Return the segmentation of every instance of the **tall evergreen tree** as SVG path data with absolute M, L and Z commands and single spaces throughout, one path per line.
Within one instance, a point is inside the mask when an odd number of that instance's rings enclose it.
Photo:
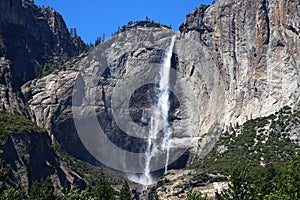
M 74 187 L 73 185 L 71 189 L 65 188 L 64 187 L 63 193 L 60 199 L 61 200 L 97 200 L 94 196 L 93 198 L 91 193 L 88 189 L 82 190 L 81 190 L 75 185 Z
M 119 199 L 120 200 L 132 200 L 132 194 L 129 187 L 128 183 L 125 181 L 124 181 L 120 192 Z
M 251 184 L 249 182 L 249 175 L 248 177 L 249 171 L 249 167 L 245 166 L 238 166 L 238 167 L 232 170 L 232 173 L 229 180 L 229 188 L 226 190 L 222 192 L 222 199 L 231 200 L 247 200 L 251 199 L 250 196 L 250 188 Z
M 271 193 L 264 198 L 264 199 L 269 200 L 274 200 L 272 199 L 281 200 L 299 200 L 300 198 L 300 152 L 298 148 L 295 155 L 289 164 L 281 169 L 274 179 L 273 183 L 275 187 Z
M 32 200 L 40 199 L 42 198 L 41 193 L 41 186 L 40 181 L 39 183 L 36 179 L 36 181 L 34 181 L 32 186 L 31 187 L 29 194 L 29 198 L 27 199 Z
M 54 187 L 52 183 L 52 181 L 50 177 L 47 177 L 43 184 L 35 180 L 31 188 L 29 195 L 29 200 L 55 200 L 56 198 L 54 194 Z
M 55 198 L 54 194 L 54 190 L 55 190 L 51 179 L 49 175 L 44 182 L 42 186 L 43 199 L 46 200 L 54 200 Z
M 97 37 L 95 41 L 95 45 L 93 46 L 96 46 L 100 44 L 102 40 L 101 41 L 101 37 Z
M 92 196 L 99 200 L 115 200 L 114 190 L 113 189 L 110 185 L 108 181 L 106 179 L 103 172 L 101 170 L 101 175 L 99 179 L 96 181 L 95 182 L 92 188 L 91 192 Z

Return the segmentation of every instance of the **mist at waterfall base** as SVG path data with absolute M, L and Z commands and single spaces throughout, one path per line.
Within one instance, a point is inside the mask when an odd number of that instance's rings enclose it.
M 159 74 L 159 82 L 157 90 L 157 97 L 158 99 L 155 105 L 152 105 L 151 110 L 151 116 L 150 123 L 149 136 L 147 142 L 146 157 L 145 162 L 145 166 L 143 174 L 127 174 L 127 178 L 132 181 L 139 183 L 145 186 L 145 187 L 154 183 L 159 177 L 160 172 L 151 172 L 151 162 L 156 162 L 153 158 L 157 155 L 158 151 L 162 151 L 166 154 L 164 173 L 166 173 L 168 169 L 169 161 L 169 157 L 170 149 L 172 141 L 172 128 L 169 122 L 170 100 L 170 79 L 171 61 L 173 49 L 175 42 L 175 36 L 173 36 L 169 46 L 165 53 Z M 162 142 L 158 142 L 161 130 L 163 133 L 163 137 Z M 142 116 L 142 122 L 146 116 Z

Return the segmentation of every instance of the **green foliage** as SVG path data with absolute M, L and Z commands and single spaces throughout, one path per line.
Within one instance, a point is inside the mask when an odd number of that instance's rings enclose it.
M 292 200 L 296 200 L 300 199 L 300 155 L 299 150 L 287 166 L 282 167 L 282 168 L 278 174 L 274 179 L 273 182 L 274 187 L 273 191 L 264 199 L 281 199 Z
M 57 198 L 54 195 L 54 187 L 52 183 L 52 181 L 50 177 L 47 177 L 43 184 L 42 184 L 37 181 L 34 182 L 31 188 L 29 195 L 29 200 L 53 200 Z
M 248 200 L 250 196 L 249 191 L 250 187 L 249 189 L 248 178 L 247 174 L 248 172 L 248 168 L 240 167 L 242 168 L 236 168 L 234 171 L 233 169 L 233 173 L 229 180 L 230 181 L 228 190 L 223 191 L 222 196 L 224 199 L 233 200 L 237 199 L 240 200 Z
M 8 179 L 9 181 L 9 177 L 8 176 L 10 172 L 10 166 L 7 164 L 1 159 L 0 160 L 0 193 L 4 193 L 2 192 L 5 191 L 7 189 L 5 183 Z
M 43 70 L 39 63 L 35 63 L 34 67 L 35 65 L 35 70 L 34 68 L 35 72 L 35 76 L 37 77 L 41 77 L 43 72 Z
M 252 167 L 249 167 L 249 173 L 247 174 L 248 180 L 248 187 L 250 191 L 251 194 L 255 194 L 253 195 L 255 199 L 260 199 L 270 193 L 272 186 L 271 180 L 273 179 L 273 176 L 271 172 L 275 172 L 277 170 L 272 167 L 267 168 L 260 166 L 256 166 Z
M 0 141 L 2 141 L 6 138 L 7 134 L 6 128 L 4 123 L 2 122 L 4 121 L 0 121 Z
M 56 153 L 65 161 L 67 162 L 69 167 L 76 172 L 81 175 L 85 177 L 89 183 L 94 183 L 98 180 L 102 179 L 103 177 L 103 173 L 101 168 L 98 168 L 90 164 L 77 159 L 72 156 L 65 151 L 64 151 L 60 145 L 53 145 L 53 148 Z
M 40 195 L 41 191 L 41 185 L 38 181 L 34 181 L 33 185 L 31 187 L 29 195 L 29 199 L 28 197 L 29 200 L 40 199 L 41 197 L 40 198 L 41 194 Z
M 9 134 L 13 134 L 34 133 L 48 133 L 43 129 L 39 128 L 38 126 L 28 119 L 24 117 L 4 112 L 0 112 L 0 147 L 4 144 Z M 17 190 L 10 189 L 8 190 L 4 190 L 8 188 L 6 188 L 4 183 L 6 182 L 10 182 L 11 181 L 8 175 L 11 171 L 9 165 L 5 163 L 1 158 L 0 160 L 0 191 L 2 192 L 6 192 L 2 194 L 9 195 L 15 195 L 19 194 Z M 2 157 L 2 153 L 0 156 Z
M 83 190 L 80 190 L 77 186 L 73 186 L 70 190 L 67 190 L 65 191 L 60 199 L 63 200 L 96 200 L 96 198 L 92 197 L 92 196 L 91 192 L 87 189 Z
M 94 46 L 96 46 L 100 44 L 101 42 L 101 38 L 99 37 L 97 37 L 95 41 Z
M 66 189 L 64 191 L 61 197 L 55 196 L 54 193 L 54 188 L 51 180 L 49 176 L 46 180 L 45 180 L 43 184 L 42 184 L 37 181 L 34 182 L 31 188 L 28 199 L 31 200 L 53 200 L 57 199 L 66 200 L 115 200 L 114 191 L 112 188 L 106 180 L 103 174 L 103 178 L 96 183 L 91 187 L 91 191 L 90 189 L 80 190 L 77 186 L 73 186 L 70 190 Z
M 172 27 L 170 26 L 165 25 L 160 23 L 161 22 L 155 22 L 154 20 L 150 20 L 147 16 L 145 20 L 129 21 L 128 24 L 121 27 L 118 27 L 118 29 L 117 33 L 123 32 L 127 30 L 129 28 L 142 26 L 140 27 L 154 27 L 158 28 L 162 27 L 170 29 L 172 29 Z
M 35 75 L 40 78 L 48 75 L 56 71 L 65 70 L 66 70 L 69 63 L 69 62 L 73 62 L 73 61 L 78 59 L 79 58 L 75 56 L 71 57 L 67 57 L 62 55 L 59 57 L 54 58 L 51 56 L 43 56 L 43 60 L 44 60 L 42 65 L 36 63 L 35 68 Z
M 75 28 L 70 28 L 70 34 L 73 38 L 77 37 L 77 29 Z
M 121 189 L 119 197 L 119 200 L 132 200 L 132 195 L 128 184 L 125 180 L 124 182 Z
M 0 198 L 0 200 L 23 200 L 24 198 L 24 194 L 20 191 L 13 188 L 7 190 L 5 190 L 1 193 Z
M 240 200 L 259 199 L 267 190 L 268 192 L 268 185 L 270 185 L 266 182 L 269 181 L 269 172 L 265 171 L 263 167 L 258 167 L 252 168 L 249 166 L 238 166 L 232 170 L 231 175 L 229 181 L 229 188 L 226 190 L 222 192 L 221 197 L 224 199 L 229 200 L 233 200 L 237 199 Z
M 209 198 L 205 196 L 203 196 L 201 192 L 197 191 L 192 191 L 194 190 L 190 187 L 188 190 L 186 200 L 209 200 Z
M 102 36 L 96 38 L 94 45 L 95 46 L 96 46 L 104 42 L 105 40 L 105 33 L 103 33 Z
M 91 192 L 92 196 L 99 200 L 114 200 L 115 198 L 114 191 L 113 189 L 108 182 L 105 177 L 102 171 L 101 173 L 101 178 L 95 182 L 92 186 L 92 188 Z
M 47 200 L 51 200 L 55 199 L 54 192 L 54 187 L 52 183 L 52 181 L 50 177 L 47 177 L 47 179 L 45 181 L 42 185 L 41 189 L 42 189 L 43 196 L 44 198 L 42 199 Z
M 42 71 L 40 75 L 39 73 L 39 77 L 43 77 L 48 75 L 55 71 L 55 70 L 59 69 L 63 69 L 63 67 L 64 61 L 56 62 L 51 59 L 49 60 L 47 60 L 49 61 L 45 63 L 42 69 Z
M 83 190 L 79 189 L 76 185 L 72 186 L 71 189 L 64 189 L 62 195 L 58 196 L 54 195 L 54 187 L 50 177 L 47 177 L 45 181 L 41 183 L 37 181 L 34 181 L 29 193 L 28 197 L 25 196 L 23 192 L 12 188 L 7 190 L 2 191 L 0 196 L 0 200 L 19 200 L 23 199 L 34 200 L 53 200 L 57 199 L 62 200 L 114 200 L 115 198 L 114 191 L 110 185 L 105 178 L 103 173 L 101 173 L 102 179 L 101 179 L 95 183 L 89 188 Z M 130 192 L 128 184 L 123 184 L 122 190 L 124 190 L 123 194 L 129 194 L 128 191 Z M 121 197 L 118 199 L 132 199 L 130 198 L 125 198 Z
M 282 165 L 291 158 L 297 145 L 290 140 L 290 129 L 294 126 L 299 126 L 299 122 L 297 121 L 300 117 L 300 112 L 296 110 L 292 111 L 290 107 L 286 106 L 275 114 L 265 117 L 248 120 L 241 126 L 229 127 L 227 132 L 223 135 L 209 154 L 204 159 L 194 163 L 193 167 L 205 172 L 214 173 L 219 173 L 227 175 L 230 174 L 230 170 L 237 164 L 242 165 L 258 166 L 262 164 L 267 166 L 272 164 L 275 165 Z M 225 150 L 220 152 L 219 150 L 219 146 L 223 146 Z
M 70 155 L 62 149 L 60 145 L 56 145 L 52 147 L 58 155 L 64 160 L 67 162 L 69 167 L 73 170 L 79 174 L 83 175 L 91 185 L 91 188 L 86 190 L 81 191 L 77 187 L 73 187 L 70 191 L 67 190 L 64 194 L 65 198 L 71 198 L 71 200 L 73 196 L 78 196 L 79 200 L 82 197 L 86 197 L 86 199 L 98 199 L 102 200 L 107 199 L 115 199 L 115 192 L 105 177 L 103 172 L 102 169 L 96 168 L 85 162 L 78 160 Z
M 220 199 L 225 200 L 236 199 L 241 200 L 245 199 L 270 200 L 275 200 L 279 199 L 292 200 L 300 199 L 300 164 L 299 152 L 293 157 L 298 147 L 297 140 L 291 141 L 290 136 L 296 132 L 291 130 L 299 128 L 300 120 L 300 110 L 296 108 L 292 109 L 287 105 L 277 112 L 266 117 L 253 119 L 246 121 L 243 125 L 229 126 L 225 134 L 220 137 L 220 139 L 210 153 L 203 159 L 193 164 L 193 168 L 203 172 L 210 173 L 229 175 L 229 188 L 220 194 Z
M 46 133 L 46 131 L 38 126 L 28 119 L 24 117 L 18 115 L 10 114 L 5 112 L 1 112 L 0 115 L 0 141 L 3 142 L 9 134 L 13 133 L 17 134 L 28 133 Z
M 300 179 L 300 156 L 296 153 L 292 160 L 284 167 L 283 167 L 275 173 L 271 174 L 272 170 L 261 167 L 257 167 L 245 166 L 241 165 L 233 169 L 229 181 L 229 188 L 221 193 L 220 198 L 223 200 L 249 200 L 253 199 L 258 200 L 296 200 L 300 199 L 300 187 L 299 183 Z

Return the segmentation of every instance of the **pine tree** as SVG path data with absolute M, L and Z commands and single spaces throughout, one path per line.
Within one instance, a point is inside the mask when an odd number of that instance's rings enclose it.
M 105 177 L 103 172 L 101 170 L 101 175 L 99 179 L 95 182 L 91 192 L 92 196 L 99 200 L 115 200 L 114 190 L 113 189 L 108 182 Z
M 74 28 L 74 36 L 72 37 L 77 37 L 77 30 L 78 29 Z
M 41 196 L 41 185 L 37 180 L 35 181 L 34 181 L 32 186 L 31 187 L 29 195 L 29 198 L 27 199 L 32 200 L 39 199 L 43 198 Z
M 102 44 L 105 40 L 105 33 L 103 33 L 102 36 L 102 42 L 101 40 Z
M 43 199 L 46 200 L 51 200 L 55 199 L 54 193 L 54 189 L 55 190 L 50 177 L 51 176 L 47 177 L 42 186 Z
M 96 198 L 92 197 L 92 196 L 91 192 L 87 189 L 83 190 L 81 190 L 75 185 L 74 187 L 73 185 L 71 189 L 66 188 L 66 187 L 64 188 L 62 198 L 61 196 L 60 200 L 96 200 Z
M 52 181 L 50 177 L 47 177 L 43 184 L 35 180 L 31 188 L 29 195 L 29 200 L 38 200 L 36 199 L 43 200 L 53 200 L 55 199 L 54 192 L 54 187 L 52 183 Z
M 99 45 L 100 44 L 102 40 L 101 41 L 101 37 L 97 37 L 95 41 L 95 46 Z
M 20 191 L 13 188 L 6 190 L 2 192 L 1 191 L 0 200 L 23 200 L 24 198 L 24 194 Z
M 273 181 L 273 183 L 275 187 L 274 191 L 272 192 L 265 198 L 263 199 L 270 200 L 276 199 L 280 200 L 287 199 L 292 200 L 296 200 L 300 199 L 300 183 L 299 185 L 300 179 L 300 150 L 298 149 L 297 148 L 296 153 L 290 163 L 282 168 L 276 176 Z
M 70 34 L 73 38 L 74 36 L 74 29 L 72 28 L 70 28 Z
M 231 200 L 237 200 L 235 199 L 242 200 L 248 200 L 250 195 L 250 187 L 251 185 L 248 180 L 249 180 L 249 167 L 247 166 L 239 166 L 232 170 L 232 173 L 229 180 L 229 188 L 221 193 L 222 199 Z
M 132 194 L 129 187 L 128 183 L 125 181 L 124 181 L 120 192 L 119 199 L 120 200 L 132 200 Z

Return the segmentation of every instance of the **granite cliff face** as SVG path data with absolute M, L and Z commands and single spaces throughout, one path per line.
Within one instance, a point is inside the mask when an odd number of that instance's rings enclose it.
M 51 62 L 56 62 L 63 61 L 68 57 L 77 55 L 85 49 L 85 45 L 79 36 L 73 37 L 71 36 L 60 14 L 50 8 L 39 8 L 30 1 L 22 0 L 13 0 L 9 1 L 0 1 L 0 50 L 0 56 L 2 60 L 10 60 L 8 74 L 4 76 L 10 76 L 9 80 L 5 84 L 15 93 L 20 90 L 21 85 L 27 81 L 35 78 L 41 75 L 44 69 L 44 65 L 52 60 Z M 21 109 L 16 108 L 20 106 L 13 101 L 21 96 L 11 93 L 8 96 L 15 96 L 12 98 L 6 98 L 6 96 L 1 96 L 2 101 L 6 110 L 7 110 L 24 114 L 25 107 L 22 112 L 17 112 Z
M 54 185 L 57 192 L 61 191 L 65 184 L 76 184 L 81 187 L 86 186 L 86 181 L 82 174 L 73 169 L 71 169 L 69 164 L 65 158 L 63 159 L 61 155 L 55 148 L 46 130 L 40 128 L 30 120 L 24 117 L 1 111 L 0 114 L 0 162 L 1 174 L 0 187 L 2 192 L 4 188 L 10 187 L 21 188 L 27 193 L 35 180 L 41 181 L 50 176 L 53 181 Z
M 299 100 L 299 83 L 300 79 L 299 70 L 299 3 L 295 1 L 227 1 L 218 2 L 212 5 L 201 7 L 191 13 L 180 27 L 176 39 L 172 64 L 176 72 L 173 80 L 174 88 L 179 90 L 176 96 L 183 107 L 176 112 L 173 121 L 173 127 L 179 134 L 181 139 L 185 137 L 194 136 L 192 152 L 201 156 L 208 152 L 220 134 L 231 123 L 243 123 L 248 119 L 268 115 L 286 105 L 292 105 Z M 108 132 L 112 134 L 120 133 L 117 127 L 113 125 L 110 110 L 111 97 L 116 85 L 125 88 L 136 80 L 147 76 L 148 64 L 161 62 L 162 56 L 161 51 L 167 48 L 172 32 L 166 28 L 136 27 L 117 34 L 107 41 L 101 46 L 106 56 L 104 60 L 99 60 L 96 55 L 101 51 L 97 46 L 90 54 L 74 65 L 76 69 L 84 66 L 85 70 L 98 75 L 99 83 L 97 87 L 85 92 L 89 94 L 93 91 L 100 95 L 96 97 L 98 110 L 98 118 L 109 128 Z M 22 90 L 25 96 L 29 97 L 28 103 L 35 121 L 41 126 L 48 128 L 60 142 L 66 145 L 70 152 L 74 153 L 72 145 L 80 142 L 73 127 L 71 108 L 71 95 L 72 81 L 78 76 L 78 72 L 70 71 L 63 71 L 56 74 L 52 74 L 42 79 L 30 82 L 23 86 Z M 103 75 L 100 69 L 102 65 L 107 65 L 107 69 Z M 89 65 L 83 64 L 88 61 Z
M 33 66 L 41 67 L 46 61 L 42 55 L 50 56 L 59 61 L 63 56 L 72 56 L 82 51 L 85 46 L 78 37 L 71 37 L 60 15 L 51 9 L 45 8 L 38 8 L 26 1 L 13 0 L 1 3 L 0 36 L 1 69 L 0 90 L 3 109 L 17 112 L 29 117 L 39 126 L 45 128 L 51 133 L 52 141 L 60 143 L 67 152 L 76 157 L 97 165 L 101 165 L 84 146 L 80 138 L 74 120 L 79 119 L 83 116 L 96 117 L 107 137 L 121 148 L 136 153 L 145 150 L 145 140 L 127 134 L 132 132 L 126 129 L 138 125 L 145 126 L 149 125 L 149 112 L 151 103 L 157 101 L 154 90 L 158 72 L 166 50 L 174 33 L 176 38 L 172 59 L 171 84 L 173 95 L 171 105 L 170 119 L 174 132 L 174 149 L 189 147 L 190 161 L 185 154 L 173 168 L 182 167 L 190 163 L 192 158 L 205 156 L 214 146 L 221 134 L 234 124 L 241 124 L 250 119 L 269 115 L 287 105 L 292 107 L 299 102 L 300 72 L 299 46 L 300 32 L 300 3 L 295 0 L 254 0 L 246 1 L 222 0 L 209 6 L 202 6 L 189 14 L 176 33 L 164 26 L 143 22 L 123 29 L 102 44 L 64 64 L 65 70 L 60 70 L 41 78 L 36 78 Z M 116 116 L 124 115 L 130 116 L 131 121 L 125 128 L 119 126 Z M 20 43 L 12 33 L 19 32 L 24 29 Z M 125 105 L 124 112 L 113 110 Z M 88 87 L 78 90 L 76 83 Z M 83 94 L 80 98 L 72 99 L 75 94 Z M 299 137 L 297 130 L 293 137 Z M 19 94 L 14 91 L 21 87 Z M 29 16 L 28 20 L 19 16 Z M 72 107 L 76 109 L 80 111 L 75 113 Z M 87 131 L 91 127 L 85 127 Z M 25 76 L 24 81 L 20 81 Z
M 19 113 L 25 116 L 29 116 L 28 114 L 28 110 L 26 105 L 25 102 L 23 102 L 21 98 L 19 98 L 17 94 L 13 91 L 12 80 L 11 65 L 12 65 L 11 61 L 6 59 L 2 57 L 0 61 L 0 89 L 0 93 L 1 93 L 0 97 L 1 101 L 1 110 L 7 110 L 10 112 L 15 113 Z
M 85 187 L 86 183 L 83 177 L 71 169 L 66 161 L 62 160 L 56 153 L 51 146 L 51 141 L 49 136 L 44 133 L 23 133 L 19 134 L 10 134 L 2 148 L 3 154 L 2 159 L 5 165 L 9 166 L 9 170 L 7 171 L 8 177 L 5 184 L 8 186 L 17 187 L 22 187 L 27 193 L 35 180 L 41 181 L 46 179 L 47 177 L 51 177 L 52 181 L 57 192 L 61 191 L 66 184 L 75 184 L 81 187 Z
M 1 120 L 2 120 L 3 111 L 20 115 L 30 118 L 31 113 L 26 101 L 26 97 L 20 92 L 21 85 L 42 75 L 42 73 L 47 63 L 54 64 L 60 62 L 65 62 L 69 57 L 77 55 L 85 50 L 86 46 L 79 36 L 71 36 L 60 14 L 50 8 L 39 8 L 30 1 L 24 0 L 12 0 L 8 1 L 0 1 L 0 99 Z M 87 181 L 81 173 L 75 171 L 79 169 L 70 168 L 69 163 L 59 155 L 53 148 L 54 143 L 50 136 L 46 133 L 41 133 L 38 131 L 29 132 L 25 130 L 24 132 L 16 133 L 19 129 L 23 129 L 24 124 L 14 128 L 14 121 L 6 122 L 0 121 L 1 137 L 0 145 L 1 156 L 0 160 L 1 166 L 1 178 L 8 178 L 5 180 L 1 179 L 1 192 L 4 186 L 20 187 L 27 192 L 29 188 L 35 180 L 41 181 L 50 175 L 55 187 L 56 192 L 60 192 L 65 185 L 74 183 L 81 187 L 85 186 Z M 9 132 L 9 136 L 3 136 L 8 126 L 13 126 L 13 130 Z M 96 168 L 92 170 L 101 170 Z
M 223 128 L 231 123 L 241 123 L 248 119 L 264 116 L 273 112 L 286 105 L 292 105 L 299 100 L 299 84 L 300 78 L 299 69 L 299 1 L 233 1 L 227 0 L 218 2 L 208 7 L 202 7 L 189 14 L 185 22 L 180 26 L 179 39 L 177 43 L 178 54 L 185 53 L 183 56 L 179 56 L 179 69 L 188 75 L 193 74 L 188 79 L 196 85 L 192 88 L 198 93 L 200 116 L 199 125 L 199 136 L 211 132 L 210 128 L 218 124 Z
M 168 45 L 172 31 L 161 27 L 157 28 L 152 27 L 146 28 L 138 27 L 140 30 L 132 29 L 120 33 L 94 49 L 86 55 L 81 55 L 82 59 L 69 64 L 70 69 L 66 71 L 62 71 L 45 77 L 41 79 L 29 82 L 22 87 L 22 92 L 28 99 L 28 103 L 34 119 L 39 126 L 44 127 L 51 131 L 56 139 L 64 146 L 69 153 L 84 160 L 94 163 L 99 163 L 91 156 L 86 156 L 89 154 L 82 144 L 77 132 L 73 119 L 73 117 L 81 117 L 75 116 L 72 110 L 72 98 L 75 81 L 81 79 L 81 73 L 76 70 L 80 69 L 86 76 L 95 76 L 88 79 L 84 80 L 86 85 L 90 85 L 83 93 L 88 95 L 80 101 L 88 103 L 81 108 L 82 112 L 90 116 L 94 115 L 89 106 L 91 102 L 89 94 L 96 94 L 95 105 L 99 122 L 110 138 L 116 140 L 120 139 L 129 143 L 123 142 L 124 148 L 131 148 L 131 142 L 139 143 L 139 140 L 133 137 L 129 137 L 118 127 L 113 119 L 111 98 L 114 87 L 122 88 L 124 93 L 132 91 L 125 91 L 133 88 L 127 86 L 131 84 L 135 87 L 134 83 L 127 79 L 132 76 L 138 79 L 143 79 L 143 75 L 149 70 L 149 63 L 156 63 L 156 71 L 159 70 L 158 62 L 159 64 L 163 56 L 164 52 Z M 101 53 L 105 53 L 105 60 L 100 55 Z M 144 92 L 148 89 L 142 88 L 140 92 Z M 138 112 L 136 118 L 141 117 Z M 109 67 L 107 68 L 102 66 L 104 65 Z M 97 84 L 94 84 L 96 80 Z

